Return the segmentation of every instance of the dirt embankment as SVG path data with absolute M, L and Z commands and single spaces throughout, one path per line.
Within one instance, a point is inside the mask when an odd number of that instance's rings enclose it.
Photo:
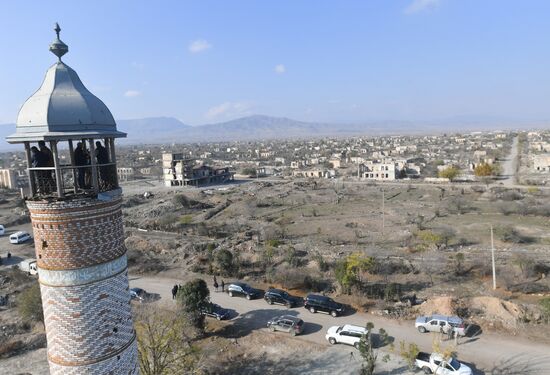
M 441 296 L 429 299 L 418 307 L 418 313 L 424 315 L 438 314 L 447 315 L 457 315 L 468 319 L 488 328 L 493 327 L 501 327 L 505 329 L 516 329 L 520 323 L 528 321 L 537 322 L 540 318 L 540 313 L 534 306 L 530 305 L 517 304 L 513 302 L 490 296 L 480 296 L 458 300 L 448 296 Z

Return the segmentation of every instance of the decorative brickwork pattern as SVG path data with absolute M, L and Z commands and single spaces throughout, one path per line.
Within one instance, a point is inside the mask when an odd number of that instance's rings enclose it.
M 43 269 L 56 270 L 83 268 L 107 262 L 120 257 L 125 253 L 123 221 L 121 210 L 121 197 L 108 202 L 101 202 L 91 198 L 52 202 L 38 201 L 28 201 L 27 205 L 30 211 L 34 235 L 38 266 Z
M 132 323 L 130 300 L 128 289 L 127 270 L 120 274 L 105 280 L 83 286 L 65 287 L 53 287 L 41 285 L 45 323 L 47 327 L 48 355 L 52 362 L 73 365 L 95 361 L 101 358 L 115 354 L 132 341 L 135 334 Z
M 137 351 L 137 340 L 134 340 L 128 348 L 119 355 L 115 356 L 103 361 L 90 365 L 72 367 L 60 366 L 50 361 L 50 370 L 52 374 L 73 375 L 107 375 L 130 375 L 139 374 Z
M 133 326 L 130 301 L 127 264 L 121 208 L 121 196 L 115 196 L 111 201 L 101 201 L 92 197 L 45 201 L 27 201 L 32 220 L 48 347 L 48 357 L 51 375 L 104 374 L 138 374 L 137 342 Z

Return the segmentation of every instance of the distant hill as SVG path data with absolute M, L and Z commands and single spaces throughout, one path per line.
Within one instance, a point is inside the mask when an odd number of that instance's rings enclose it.
M 305 122 L 282 117 L 274 117 L 262 115 L 254 115 L 225 122 L 194 126 L 187 125 L 172 117 L 157 117 L 137 119 L 117 120 L 118 129 L 128 133 L 128 137 L 118 142 L 124 144 L 161 143 L 179 143 L 268 139 L 297 138 L 311 138 L 327 136 L 354 136 L 358 135 L 373 136 L 397 134 L 435 134 L 447 132 L 500 129 L 505 129 L 533 127 L 541 127 L 540 123 L 513 122 L 504 120 L 492 119 L 477 120 L 472 118 L 455 118 L 438 121 L 415 122 L 403 121 L 383 121 L 349 124 L 343 124 L 316 122 Z M 21 146 L 11 146 L 5 142 L 5 137 L 15 132 L 15 124 L 0 125 L 0 151 L 15 150 L 22 150 Z
M 294 138 L 313 137 L 327 135 L 355 135 L 365 131 L 367 127 L 310 122 L 303 122 L 287 118 L 258 115 L 254 115 L 225 122 L 194 126 L 186 125 L 174 118 L 152 118 L 132 120 L 118 120 L 119 129 L 128 133 L 128 137 L 125 143 L 164 142 L 176 143 L 218 141 L 249 140 L 261 139 Z

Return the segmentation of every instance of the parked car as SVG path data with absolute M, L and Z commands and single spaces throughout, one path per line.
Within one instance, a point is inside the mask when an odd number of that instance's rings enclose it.
M 303 332 L 304 323 L 303 320 L 297 317 L 289 315 L 281 315 L 283 316 L 276 317 L 267 322 L 267 327 L 272 331 L 280 331 L 289 332 L 293 336 L 294 336 Z
M 233 282 L 227 286 L 227 291 L 230 297 L 237 296 L 243 296 L 249 300 L 260 297 L 261 291 L 252 287 L 245 283 L 239 282 Z
M 359 343 L 362 336 L 367 334 L 368 330 L 364 327 L 346 324 L 342 326 L 333 326 L 328 329 L 325 337 L 329 342 L 332 345 L 339 343 L 347 344 L 353 346 L 357 349 L 359 349 Z
M 155 294 L 152 294 L 147 292 L 143 289 L 139 288 L 131 288 L 130 291 L 130 295 L 132 300 L 135 300 L 141 303 L 148 302 L 155 300 Z
M 415 322 L 415 327 L 422 333 L 429 332 L 439 332 L 448 333 L 450 329 L 453 329 L 455 333 L 461 336 L 465 335 L 466 328 L 464 322 L 461 318 L 452 316 L 436 315 L 430 316 L 422 316 L 417 318 Z
M 266 302 L 270 305 L 274 303 L 282 304 L 290 308 L 294 307 L 299 303 L 299 298 L 292 296 L 285 291 L 279 289 L 269 288 L 264 294 L 264 298 Z
M 343 314 L 345 310 L 344 305 L 336 302 L 330 298 L 326 296 L 320 295 L 310 294 L 304 298 L 304 307 L 312 313 L 320 312 L 324 312 L 336 317 Z
M 229 318 L 229 310 L 223 308 L 217 304 L 211 303 L 207 304 L 207 305 L 200 309 L 200 311 L 203 315 L 213 317 L 217 319 L 218 320 L 223 320 Z
M 433 353 L 431 354 L 423 352 L 419 352 L 415 361 L 417 367 L 423 370 L 424 374 L 449 375 L 472 375 L 473 373 L 471 368 L 461 363 L 452 357 L 446 358 L 441 354 L 437 353 Z
M 0 236 L 3 236 L 5 233 L 5 227 L 2 225 L 0 225 Z
M 29 233 L 24 231 L 18 231 L 18 232 L 11 234 L 9 238 L 11 244 L 16 244 L 22 243 L 28 241 L 31 237 Z

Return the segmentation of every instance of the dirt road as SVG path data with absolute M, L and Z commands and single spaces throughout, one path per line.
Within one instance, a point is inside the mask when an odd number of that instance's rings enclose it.
M 351 324 L 364 325 L 369 321 L 373 322 L 377 330 L 383 327 L 393 338 L 398 349 L 400 341 L 413 342 L 418 344 L 423 351 L 431 351 L 432 345 L 432 336 L 428 334 L 420 334 L 414 327 L 414 322 L 393 320 L 369 314 L 359 313 L 336 318 L 321 313 L 311 314 L 302 307 L 291 309 L 276 305 L 269 305 L 262 299 L 249 301 L 239 297 L 230 297 L 225 293 L 217 292 L 211 292 L 211 300 L 216 303 L 235 312 L 232 320 L 239 337 L 244 337 L 253 330 L 264 329 L 266 322 L 272 317 L 283 313 L 299 316 L 306 322 L 305 333 L 297 339 L 329 346 L 325 338 L 325 333 L 330 326 L 349 323 Z M 511 374 L 537 375 L 550 374 L 550 346 L 515 337 L 484 333 L 474 338 L 463 338 L 459 341 L 458 352 L 459 359 L 471 364 L 475 364 L 477 374 L 492 374 L 496 375 Z M 159 277 L 130 277 L 130 287 L 141 287 L 152 293 L 160 293 L 162 301 L 171 301 L 170 290 L 174 284 L 182 281 Z
M 501 177 L 503 178 L 499 180 L 504 186 L 509 187 L 514 187 L 516 183 L 515 178 L 517 160 L 518 150 L 518 135 L 513 140 L 510 151 L 510 153 L 507 157 L 502 164 L 502 173 Z

